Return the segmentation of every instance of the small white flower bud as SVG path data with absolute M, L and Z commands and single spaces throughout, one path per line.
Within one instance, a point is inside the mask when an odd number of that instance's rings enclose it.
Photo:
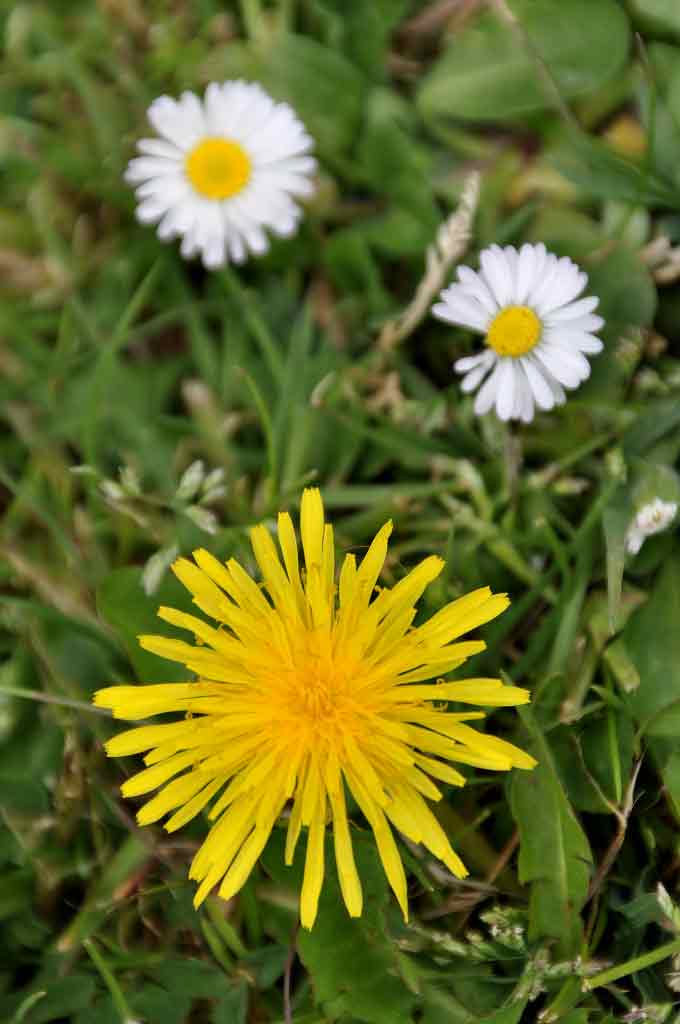
M 634 555 L 638 553 L 647 537 L 654 535 L 666 529 L 676 516 L 678 505 L 674 502 L 667 502 L 655 497 L 653 500 L 640 507 L 630 525 L 626 535 L 626 548 L 629 553 Z

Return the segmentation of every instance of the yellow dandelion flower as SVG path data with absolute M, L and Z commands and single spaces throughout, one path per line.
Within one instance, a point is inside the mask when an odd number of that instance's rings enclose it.
M 137 727 L 118 735 L 105 745 L 110 757 L 146 752 L 146 768 L 123 783 L 122 794 L 135 797 L 162 787 L 137 813 L 139 824 L 149 824 L 172 812 L 164 827 L 174 832 L 214 800 L 208 816 L 214 824 L 190 867 L 190 877 L 200 883 L 194 899 L 197 907 L 219 882 L 219 895 L 228 900 L 244 885 L 284 807 L 290 802 L 285 859 L 290 865 L 302 828 L 308 830 L 300 912 L 303 927 L 313 926 L 324 873 L 324 837 L 327 820 L 332 821 L 335 857 L 344 901 L 351 917 L 362 914 L 362 888 L 354 860 L 347 806 L 349 792 L 372 829 L 385 872 L 406 919 L 408 911 L 406 877 L 392 829 L 425 846 L 459 878 L 468 873 L 427 802 L 440 800 L 441 792 L 433 780 L 461 786 L 465 780 L 447 761 L 496 770 L 534 767 L 534 759 L 510 743 L 473 729 L 467 722 L 485 717 L 483 712 L 448 713 L 439 701 L 500 707 L 528 702 L 528 692 L 493 679 L 427 682 L 447 674 L 485 646 L 481 641 L 459 640 L 465 633 L 494 618 L 508 606 L 508 598 L 483 587 L 445 606 L 425 624 L 412 628 L 418 598 L 444 567 L 441 559 L 429 556 L 392 588 L 375 593 L 393 524 L 383 525 L 358 565 L 353 553 L 345 557 L 336 586 L 333 529 L 325 520 L 320 491 L 308 488 L 302 496 L 300 528 L 305 567 L 301 570 L 294 527 L 288 513 L 278 516 L 278 537 L 282 561 L 265 526 L 251 530 L 252 547 L 264 581 L 259 586 L 233 558 L 224 565 L 205 550 L 194 551 L 194 562 L 181 557 L 172 567 L 199 609 L 218 625 L 168 607 L 158 609 L 162 619 L 193 634 L 197 645 L 160 636 L 140 636 L 143 648 L 184 665 L 199 678 L 185 683 L 111 687 L 95 693 L 95 704 L 110 708 L 118 719 L 138 720 L 169 712 L 181 712 L 181 720 Z

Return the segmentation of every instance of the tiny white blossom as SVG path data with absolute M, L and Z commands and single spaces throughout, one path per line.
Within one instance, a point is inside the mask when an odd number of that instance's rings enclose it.
M 163 95 L 152 102 L 147 117 L 160 138 L 142 139 L 137 145 L 141 155 L 130 161 L 124 178 L 136 187 L 137 217 L 142 223 L 158 224 L 157 234 L 163 242 L 181 236 L 181 253 L 186 259 L 200 253 L 205 266 L 211 270 L 232 261 L 241 264 L 249 254 L 263 254 L 269 247 L 266 229 L 283 238 L 295 233 L 302 212 L 294 199 L 311 195 L 316 162 L 311 155 L 313 141 L 289 104 L 274 101 L 260 85 L 240 80 L 209 84 L 202 99 L 187 90 L 178 100 Z
M 465 266 L 458 267 L 458 280 L 442 292 L 432 311 L 438 318 L 485 335 L 486 347 L 484 352 L 457 360 L 453 369 L 464 375 L 461 386 L 464 392 L 478 391 L 474 408 L 479 416 L 494 408 L 500 420 L 519 419 L 527 423 L 533 420 L 535 405 L 546 411 L 565 401 L 565 389 L 576 389 L 590 374 L 590 365 L 586 356 L 600 353 L 603 342 L 593 334 L 604 326 L 604 320 L 593 313 L 599 301 L 596 297 L 579 297 L 587 284 L 587 276 L 568 258 L 559 258 L 540 245 L 525 244 L 521 248 L 492 246 L 481 252 L 479 273 Z
M 629 553 L 634 555 L 639 552 L 646 538 L 663 531 L 668 527 L 675 517 L 678 509 L 677 502 L 666 502 L 658 497 L 640 508 L 629 526 L 626 536 L 626 548 Z

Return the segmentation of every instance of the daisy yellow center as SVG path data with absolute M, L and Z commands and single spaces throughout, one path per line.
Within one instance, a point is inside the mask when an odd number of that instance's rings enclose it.
M 219 138 L 206 138 L 196 145 L 187 156 L 185 165 L 187 176 L 196 191 L 207 198 L 217 200 L 226 199 L 242 191 L 250 179 L 252 168 L 250 157 L 238 143 Z
M 541 328 L 541 323 L 534 311 L 525 306 L 510 306 L 501 311 L 494 319 L 489 327 L 486 340 L 489 346 L 495 350 L 499 356 L 519 357 L 532 350 L 540 338 Z

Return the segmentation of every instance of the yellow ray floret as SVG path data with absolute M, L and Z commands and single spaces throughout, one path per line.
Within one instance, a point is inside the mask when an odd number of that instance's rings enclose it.
M 506 609 L 509 599 L 483 587 L 445 606 L 425 624 L 413 628 L 417 601 L 444 566 L 440 558 L 428 557 L 393 588 L 374 592 L 385 560 L 392 523 L 383 526 L 359 563 L 353 554 L 343 560 L 336 588 L 333 531 L 325 522 L 321 493 L 312 487 L 302 494 L 300 526 L 304 566 L 300 561 L 293 523 L 285 512 L 278 519 L 279 554 L 265 526 L 251 530 L 253 551 L 263 579 L 261 587 L 233 559 L 224 565 L 206 551 L 194 551 L 194 561 L 180 558 L 172 568 L 211 622 L 170 608 L 159 609 L 160 618 L 193 635 L 194 643 L 158 636 L 140 636 L 141 646 L 196 673 L 197 681 L 139 686 L 116 686 L 96 692 L 95 703 L 111 709 L 115 717 L 136 721 L 172 711 L 184 716 L 161 724 L 143 724 L 114 737 L 105 746 L 110 756 L 144 753 L 145 768 L 122 785 L 126 797 L 159 790 L 137 813 L 141 825 L 171 814 L 164 827 L 172 832 L 208 807 L 212 828 L 191 864 L 190 877 L 199 883 L 195 899 L 197 906 L 216 885 L 224 899 L 233 896 L 246 881 L 283 809 L 289 805 L 285 859 L 290 864 L 303 829 L 307 837 L 301 912 L 302 925 L 310 929 L 315 920 L 324 873 L 324 839 L 327 821 L 332 823 L 335 858 L 344 901 L 351 916 L 362 913 L 362 889 L 354 858 L 347 802 L 350 793 L 373 832 L 387 878 L 407 917 L 406 877 L 392 828 L 426 847 L 460 878 L 467 872 L 428 804 L 442 796 L 434 780 L 459 787 L 466 779 L 450 762 L 502 771 L 534 767 L 533 759 L 514 745 L 465 724 L 485 716 L 480 711 L 448 712 L 446 702 L 497 707 L 524 704 L 529 692 L 487 677 L 457 681 L 441 679 L 485 644 L 460 638 Z

